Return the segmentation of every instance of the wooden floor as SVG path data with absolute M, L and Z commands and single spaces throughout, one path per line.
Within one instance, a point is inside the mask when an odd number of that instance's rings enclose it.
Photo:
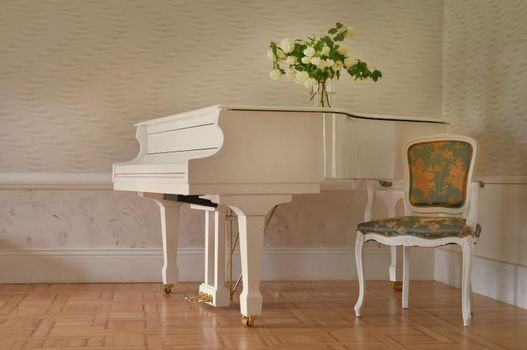
M 412 281 L 410 295 L 409 310 L 400 310 L 400 292 L 394 292 L 388 282 L 368 282 L 362 319 L 354 318 L 353 307 L 357 293 L 357 282 L 276 282 L 263 284 L 264 312 L 253 328 L 242 328 L 237 305 L 216 309 L 207 305 L 188 302 L 183 297 L 195 294 L 198 284 L 182 283 L 169 295 L 163 294 L 160 284 L 64 284 L 42 285 L 0 285 L 0 349 L 265 349 L 450 349 L 527 349 L 527 311 L 476 295 L 472 327 L 462 327 L 459 290 L 434 282 Z

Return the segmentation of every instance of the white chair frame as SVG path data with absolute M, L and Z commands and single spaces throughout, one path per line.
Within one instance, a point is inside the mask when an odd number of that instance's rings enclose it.
M 465 136 L 446 134 L 441 134 L 433 137 L 425 137 L 410 141 L 404 148 L 404 175 L 405 179 L 404 200 L 405 215 L 437 214 L 439 216 L 460 216 L 466 219 L 466 225 L 476 228 L 477 220 L 479 182 L 472 181 L 478 150 L 477 142 L 473 139 Z M 462 207 L 458 208 L 428 207 L 417 207 L 412 205 L 409 200 L 410 180 L 408 162 L 408 148 L 417 143 L 434 141 L 462 141 L 471 144 L 473 150 L 467 180 L 466 199 Z M 463 256 L 462 275 L 462 314 L 464 326 L 469 326 L 471 319 L 471 284 L 470 280 L 472 259 L 475 236 L 469 235 L 463 238 L 455 237 L 447 237 L 436 239 L 428 239 L 411 236 L 386 236 L 371 232 L 363 233 L 358 230 L 355 245 L 355 255 L 358 274 L 359 288 L 359 296 L 354 309 L 357 317 L 361 317 L 361 310 L 364 299 L 365 287 L 363 264 L 363 248 L 364 242 L 372 240 L 390 246 L 403 246 L 403 276 L 402 309 L 408 308 L 409 283 L 409 266 L 410 260 L 409 247 L 415 246 L 424 247 L 437 247 L 449 244 L 457 244 L 461 246 Z M 372 213 L 374 195 L 369 195 L 366 212 Z

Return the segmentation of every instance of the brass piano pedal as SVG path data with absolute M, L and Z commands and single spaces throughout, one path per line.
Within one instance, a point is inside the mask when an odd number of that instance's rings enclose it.
M 403 285 L 402 281 L 392 281 L 392 287 L 394 291 L 402 291 L 402 287 Z
M 170 294 L 172 290 L 172 286 L 173 288 L 174 284 L 167 284 L 165 285 L 164 286 L 164 290 L 165 294 Z
M 197 296 L 185 297 L 185 300 L 197 303 L 206 303 L 213 302 L 213 296 L 203 292 L 200 292 Z
M 257 317 L 258 316 L 242 316 L 241 322 L 243 326 L 249 328 L 253 326 L 255 321 L 256 321 Z

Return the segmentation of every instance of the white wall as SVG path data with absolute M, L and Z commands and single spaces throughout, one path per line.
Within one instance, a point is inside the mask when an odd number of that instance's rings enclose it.
M 525 22 L 527 15 L 527 1 L 508 1 L 448 0 L 445 4 L 444 22 L 443 79 L 443 111 L 445 119 L 450 121 L 450 130 L 476 137 L 481 147 L 478 176 L 488 184 L 481 193 L 479 219 L 483 232 L 475 250 L 473 285 L 475 292 L 527 308 L 527 99 L 527 29 Z M 435 279 L 458 286 L 459 268 L 459 252 L 443 249 L 436 252 L 435 263 Z
M 17 276 L 17 281 L 35 281 L 48 271 L 49 280 L 142 279 L 158 275 L 159 223 L 155 205 L 132 194 L 116 193 L 108 190 L 112 163 L 133 158 L 138 151 L 133 124 L 139 121 L 218 103 L 299 106 L 307 106 L 307 90 L 287 81 L 276 82 L 269 78 L 270 63 L 266 55 L 269 41 L 323 34 L 337 21 L 355 26 L 357 35 L 350 43 L 353 54 L 383 71 L 385 77 L 377 83 L 341 79 L 337 85 L 337 107 L 352 111 L 436 118 L 441 116 L 441 72 L 443 5 L 439 0 L 333 1 L 329 2 L 280 0 L 260 2 L 234 1 L 53 1 L 5 0 L 0 5 L 0 189 L 0 276 Z M 354 228 L 361 218 L 365 202 L 363 194 L 324 193 L 319 196 L 301 196 L 280 208 L 266 236 L 265 244 L 272 254 L 280 254 L 282 248 L 295 249 L 293 256 L 347 256 L 347 264 L 331 259 L 339 274 L 332 276 L 320 271 L 317 279 L 350 277 Z M 181 247 L 190 256 L 198 255 L 203 244 L 201 214 L 183 211 Z M 96 275 L 98 260 L 115 267 L 116 261 L 132 261 L 138 254 L 149 267 L 145 269 L 115 269 L 117 275 Z M 421 277 L 432 278 L 430 267 Z

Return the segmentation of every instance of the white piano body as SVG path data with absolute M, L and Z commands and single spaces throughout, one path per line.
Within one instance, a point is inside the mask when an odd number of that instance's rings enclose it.
M 386 180 L 402 178 L 402 150 L 405 143 L 414 138 L 444 132 L 445 124 L 438 120 L 402 118 L 352 113 L 336 110 L 253 107 L 215 105 L 210 107 L 138 123 L 136 136 L 140 145 L 139 155 L 130 162 L 113 164 L 113 181 L 115 190 L 135 191 L 156 201 L 161 210 L 164 258 L 162 276 L 164 285 L 171 285 L 177 281 L 176 255 L 180 202 L 165 200 L 163 194 L 196 195 L 204 196 L 218 204 L 216 215 L 221 215 L 229 207 L 238 217 L 243 288 L 240 298 L 241 314 L 246 318 L 260 315 L 262 307 L 262 299 L 259 289 L 261 272 L 263 235 L 265 216 L 275 205 L 290 201 L 295 193 L 319 193 L 322 186 L 341 188 L 356 179 L 377 179 Z M 224 298 L 221 275 L 215 268 L 214 285 L 219 288 L 210 292 L 216 297 Z M 206 261 L 205 268 L 210 270 L 224 261 L 216 255 L 216 261 Z M 217 216 L 215 217 L 216 234 L 221 233 Z M 223 238 L 216 237 L 216 249 Z

